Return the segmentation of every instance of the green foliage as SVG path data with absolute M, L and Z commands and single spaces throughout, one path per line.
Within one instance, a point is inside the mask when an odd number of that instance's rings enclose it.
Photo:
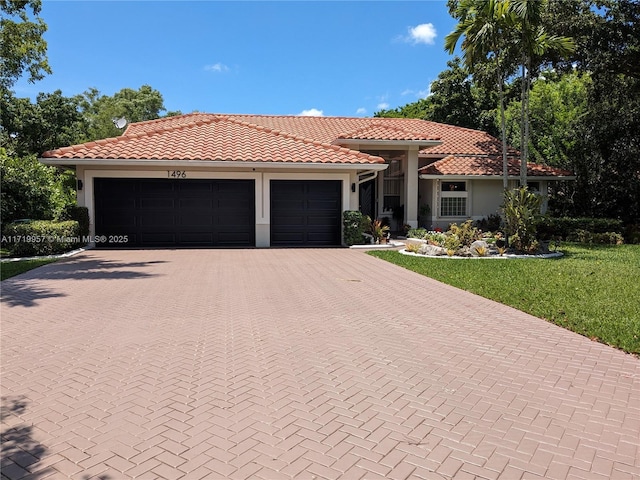
M 423 238 L 429 243 L 437 246 L 444 247 L 447 237 L 446 233 L 438 232 L 427 232 Z
M 57 261 L 56 259 L 36 259 L 32 260 L 25 260 L 6 262 L 0 263 L 0 280 L 4 280 L 41 266 L 47 264 Z
M 505 222 L 505 227 L 510 246 L 518 251 L 528 253 L 535 253 L 538 249 L 539 245 L 536 236 L 537 220 L 540 216 L 540 209 L 543 198 L 539 195 L 529 191 L 525 186 L 518 189 L 504 191 L 504 201 L 502 206 Z
M 553 238 L 564 240 L 574 237 L 580 231 L 592 234 L 601 234 L 611 232 L 622 234 L 624 230 L 623 221 L 615 219 L 579 217 L 575 218 L 571 217 L 560 217 L 542 216 L 537 221 L 536 227 L 540 238 L 546 240 Z
M 491 214 L 484 218 L 475 222 L 475 226 L 480 230 L 484 232 L 495 232 L 501 229 L 502 222 L 502 218 L 497 214 Z
M 0 91 L 8 91 L 26 71 L 29 75 L 28 80 L 32 83 L 43 78 L 45 74 L 51 73 L 46 54 L 47 44 L 43 36 L 48 27 L 39 16 L 41 8 L 41 0 L 2 0 L 0 6 Z
M 79 224 L 74 220 L 59 222 L 42 220 L 24 223 L 12 223 L 4 226 L 2 234 L 2 248 L 8 248 L 12 256 L 20 257 L 49 255 L 63 253 L 82 245 Z
M 420 239 L 424 239 L 427 234 L 427 230 L 423 228 L 411 228 L 407 233 L 407 237 L 412 238 Z
M 529 117 L 531 134 L 529 141 L 529 158 L 531 162 L 551 165 L 573 171 L 573 160 L 579 140 L 576 129 L 587 110 L 587 93 L 590 83 L 590 75 L 573 72 L 562 75 L 548 70 L 543 72 L 532 84 L 529 102 L 530 110 Z M 508 105 L 505 113 L 507 121 L 507 134 L 509 145 L 521 149 L 521 101 L 515 100 Z
M 86 91 L 80 96 L 76 97 L 81 111 L 88 124 L 87 137 L 89 141 L 119 136 L 124 133 L 114 125 L 113 119 L 123 117 L 130 123 L 158 119 L 165 110 L 162 94 L 148 85 L 143 85 L 137 90 L 129 88 L 124 88 L 112 96 L 102 95 L 95 87 Z
M 381 110 L 373 115 L 377 117 L 416 118 L 486 131 L 496 135 L 499 131 L 494 127 L 495 107 L 495 99 L 491 93 L 482 87 L 472 82 L 469 72 L 461 64 L 460 57 L 454 57 L 454 59 L 447 62 L 447 68 L 440 73 L 435 81 L 431 83 L 429 96 L 416 102 L 391 110 Z
M 370 219 L 362 214 L 360 211 L 343 211 L 343 238 L 344 242 L 347 246 L 363 244 L 364 240 L 363 234 L 368 228 L 370 223 Z
M 478 229 L 474 225 L 472 220 L 468 220 L 459 225 L 455 223 L 449 224 L 449 229 L 445 234 L 457 237 L 461 245 L 468 247 L 475 241 L 481 239 L 481 234 Z
M 555 260 L 521 259 L 510 261 L 491 260 L 450 262 L 439 259 L 403 255 L 393 251 L 376 251 L 369 254 L 437 280 L 513 307 L 588 337 L 631 353 L 640 354 L 640 313 L 637 300 L 640 295 L 640 245 L 602 246 L 567 245 L 563 245 L 564 257 Z
M 585 230 L 576 230 L 570 234 L 567 238 L 568 241 L 581 243 L 584 244 L 597 244 L 618 245 L 622 245 L 624 242 L 624 238 L 620 233 L 612 232 L 595 233 Z
M 41 163 L 33 156 L 21 158 L 9 157 L 4 150 L 0 149 L 0 207 L 3 224 L 18 219 L 57 219 L 66 207 L 75 203 L 74 176 L 72 172 L 59 173 L 54 167 L 47 166 Z
M 449 252 L 455 253 L 462 245 L 461 239 L 459 238 L 457 234 L 452 233 L 448 233 L 445 238 L 443 247 Z
M 78 222 L 80 235 L 83 236 L 88 236 L 90 232 L 90 222 L 89 211 L 87 207 L 83 207 L 75 205 L 67 205 L 61 214 L 58 220 L 73 220 Z
M 369 228 L 369 232 L 373 237 L 375 241 L 379 241 L 387 235 L 390 230 L 389 224 L 385 224 L 384 219 L 375 219 L 371 221 Z
M 12 94 L 7 92 L 0 97 L 0 119 L 2 123 L 0 134 L 3 143 L 12 155 L 25 156 L 34 154 L 38 156 L 45 151 L 57 148 L 84 142 L 87 137 L 88 124 L 79 110 L 80 106 L 77 98 L 64 97 L 61 91 L 57 90 L 52 94 L 39 93 L 34 104 L 27 98 L 15 98 Z

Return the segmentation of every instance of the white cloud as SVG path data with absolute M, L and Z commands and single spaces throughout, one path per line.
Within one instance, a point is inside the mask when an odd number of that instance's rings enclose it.
M 310 108 L 312 109 L 303 110 L 300 114 L 299 112 L 298 116 L 322 116 L 324 115 L 323 110 L 319 110 L 315 108 Z
M 430 84 L 426 89 L 422 90 L 420 90 L 417 92 L 417 96 L 422 99 L 424 99 L 431 95 L 431 91 Z
M 390 104 L 386 102 L 382 102 L 377 105 L 378 110 L 379 109 L 384 110 L 389 108 Z
M 408 28 L 409 35 L 403 39 L 406 41 L 415 44 L 423 43 L 424 44 L 433 45 L 437 36 L 437 31 L 432 23 L 426 23 L 422 24 L 413 27 Z
M 362 107 L 361 107 L 356 110 L 356 114 L 362 115 L 367 113 L 367 112 L 366 108 Z
M 414 96 L 417 98 L 424 99 L 428 97 L 431 93 L 430 89 L 430 85 L 426 88 L 421 90 L 405 89 L 405 90 L 401 92 L 401 96 L 405 96 L 409 95 Z
M 229 71 L 229 67 L 226 65 L 222 63 L 219 62 L 211 65 L 207 65 L 203 68 L 207 71 L 211 71 L 220 73 Z

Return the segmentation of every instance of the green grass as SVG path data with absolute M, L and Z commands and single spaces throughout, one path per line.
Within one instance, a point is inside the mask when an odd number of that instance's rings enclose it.
M 513 307 L 566 328 L 580 334 L 636 355 L 640 355 L 640 245 L 604 246 L 588 246 L 571 244 L 562 246 L 564 257 L 553 259 L 474 260 L 438 259 L 403 255 L 395 251 L 371 251 L 370 254 L 426 276 Z
M 4 280 L 46 264 L 58 261 L 55 259 L 40 259 L 36 260 L 23 260 L 12 262 L 4 262 L 0 263 L 0 280 Z

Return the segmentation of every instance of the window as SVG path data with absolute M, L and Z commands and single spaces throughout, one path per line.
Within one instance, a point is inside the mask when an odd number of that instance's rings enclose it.
M 440 217 L 467 217 L 467 197 L 468 199 L 467 185 L 467 181 L 446 181 L 441 182 L 440 195 Z

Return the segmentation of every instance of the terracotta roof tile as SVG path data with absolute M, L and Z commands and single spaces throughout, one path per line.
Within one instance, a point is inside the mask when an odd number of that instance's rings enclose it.
M 356 151 L 299 137 L 293 134 L 245 123 L 237 119 L 218 116 L 209 116 L 205 119 L 200 116 L 189 123 L 180 118 L 177 126 L 172 127 L 170 122 L 156 121 L 153 128 L 148 128 L 149 122 L 140 129 L 134 123 L 123 136 L 50 151 L 43 154 L 43 158 L 138 159 L 161 160 L 201 160 L 224 161 L 341 163 L 369 164 L 384 163 L 383 159 Z
M 340 146 L 341 140 L 388 140 L 421 141 L 440 140 L 442 144 L 421 150 L 420 156 L 442 158 L 422 169 L 421 173 L 443 175 L 502 175 L 501 142 L 485 132 L 417 119 L 391 118 L 313 117 L 297 116 L 195 113 L 130 124 L 122 136 L 46 152 L 42 156 L 46 158 L 101 159 L 200 160 L 269 162 L 383 164 L 383 159 Z M 544 166 L 529 164 L 529 176 L 554 175 L 570 175 L 572 173 Z M 514 157 L 519 153 L 510 147 L 510 175 L 518 175 L 520 161 Z
M 487 156 L 476 155 L 472 156 L 455 155 L 451 155 L 419 169 L 419 174 L 432 175 L 451 175 L 472 176 L 476 175 L 489 176 L 502 176 L 503 172 L 503 167 L 502 156 L 493 155 Z M 527 176 L 531 177 L 540 176 L 573 176 L 571 172 L 557 168 L 544 165 L 529 163 L 527 166 Z M 508 174 L 511 176 L 520 176 L 520 158 L 508 157 Z

